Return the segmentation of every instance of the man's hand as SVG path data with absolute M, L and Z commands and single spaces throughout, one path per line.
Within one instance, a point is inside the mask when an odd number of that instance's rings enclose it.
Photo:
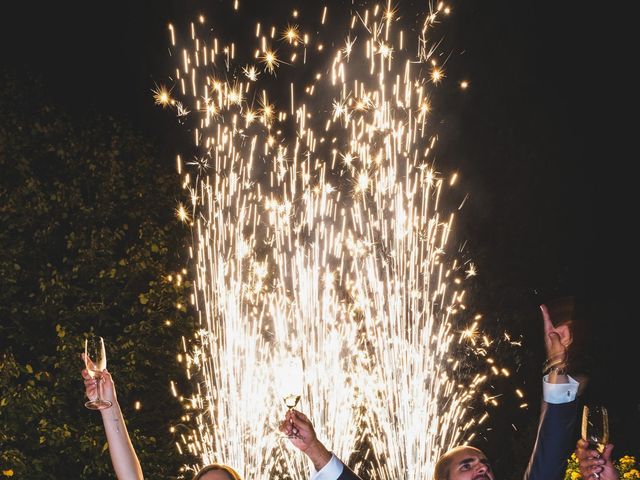
M 589 448 L 589 443 L 581 438 L 577 443 L 575 453 L 578 460 L 580 472 L 584 479 L 590 478 L 604 480 L 619 480 L 618 473 L 611 459 L 611 456 L 613 448 L 613 444 L 607 444 L 602 456 L 595 450 Z
M 544 326 L 544 336 L 548 366 L 566 364 L 567 360 L 567 349 L 572 341 L 572 334 L 569 324 L 562 324 L 554 327 L 547 308 L 544 304 L 540 305 Z
M 321 470 L 331 459 L 331 454 L 317 438 L 315 431 L 311 422 L 304 414 L 292 409 L 287 412 L 285 419 L 280 426 L 280 431 L 289 436 L 292 444 L 306 454 L 312 462 L 317 471 Z

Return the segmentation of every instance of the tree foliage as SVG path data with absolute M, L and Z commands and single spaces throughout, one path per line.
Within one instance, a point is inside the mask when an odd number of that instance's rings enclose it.
M 166 159 L 159 159 L 153 148 L 125 126 L 111 118 L 91 118 L 79 125 L 42 99 L 35 82 L 25 87 L 23 77 L 0 77 L 0 279 L 0 475 L 34 479 L 79 478 L 113 478 L 100 416 L 84 407 L 81 353 L 84 335 L 92 329 L 106 338 L 109 371 L 113 373 L 120 401 L 134 445 L 148 478 L 175 478 L 186 459 L 177 452 L 170 426 L 179 422 L 182 408 L 169 389 L 170 379 L 181 380 L 184 370 L 176 360 L 182 336 L 193 331 L 193 317 L 186 310 L 189 282 L 179 280 L 186 265 L 185 230 L 172 214 L 179 195 L 177 178 Z

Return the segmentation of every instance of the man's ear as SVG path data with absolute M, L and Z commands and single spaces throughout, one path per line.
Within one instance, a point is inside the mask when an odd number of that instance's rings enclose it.
M 568 324 L 559 325 L 552 330 L 560 336 L 560 341 L 563 346 L 567 347 L 571 344 L 572 340 L 572 335 L 571 326 Z

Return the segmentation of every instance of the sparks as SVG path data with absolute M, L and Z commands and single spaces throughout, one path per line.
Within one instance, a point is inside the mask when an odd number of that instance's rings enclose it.
M 345 39 L 345 44 L 342 50 L 343 53 L 347 59 L 349 59 L 356 41 L 357 37 L 352 40 L 349 36 Z
M 295 384 L 302 389 L 300 408 L 313 418 L 319 436 L 332 440 L 332 450 L 342 459 L 359 450 L 377 480 L 431 478 L 436 458 L 449 447 L 472 438 L 499 404 L 495 384 L 511 375 L 492 352 L 497 343 L 481 326 L 482 315 L 473 312 L 466 284 L 475 281 L 476 267 L 450 238 L 465 196 L 448 167 L 434 170 L 438 121 L 426 121 L 435 84 L 445 84 L 444 71 L 434 63 L 440 56 L 440 42 L 430 43 L 427 34 L 448 11 L 444 5 L 418 19 L 416 49 L 402 39 L 412 28 L 394 31 L 404 18 L 390 0 L 381 6 L 353 14 L 347 32 L 314 28 L 258 22 L 249 46 L 217 38 L 203 21 L 191 24 L 191 46 L 172 48 L 176 101 L 163 86 L 153 91 L 157 105 L 173 107 L 193 140 L 194 158 L 179 170 L 188 208 L 179 203 L 175 215 L 192 228 L 193 244 L 189 252 L 194 267 L 191 302 L 200 322 L 192 337 L 183 339 L 180 359 L 194 390 L 182 396 L 172 382 L 172 391 L 186 405 L 182 423 L 190 427 L 177 444 L 204 463 L 219 462 L 234 466 L 244 479 L 267 480 L 279 475 L 299 479 L 309 476 L 306 463 L 269 440 L 284 411 L 281 366 L 296 361 Z M 292 67 L 276 72 L 282 63 L 274 46 L 284 49 Z M 324 7 L 321 24 L 331 21 Z M 296 10 L 291 21 L 302 22 Z
M 243 68 L 243 72 L 248 79 L 253 82 L 256 82 L 260 73 L 257 70 L 255 66 L 251 65 L 251 66 L 248 65 Z
M 378 44 L 378 52 L 381 56 L 383 58 L 387 58 L 392 56 L 393 50 L 390 46 L 382 42 Z
M 152 90 L 154 95 L 155 105 L 161 105 L 163 108 L 172 104 L 173 100 L 171 99 L 169 90 L 164 86 L 160 86 Z
M 286 30 L 284 32 L 281 38 L 287 41 L 291 44 L 293 44 L 297 43 L 300 39 L 299 29 L 297 25 L 293 25 L 295 26 L 288 26 Z
M 263 56 L 260 57 L 261 62 L 265 63 L 265 71 L 273 74 L 278 66 L 279 68 L 280 62 L 276 56 L 275 52 L 270 50 L 265 52 Z
M 180 221 L 181 221 L 185 223 L 189 222 L 189 216 L 185 207 L 181 204 L 180 203 L 176 209 L 176 215 Z
M 444 76 L 444 71 L 440 68 L 434 67 L 431 72 L 431 79 L 434 84 L 438 84 L 439 83 L 443 80 Z

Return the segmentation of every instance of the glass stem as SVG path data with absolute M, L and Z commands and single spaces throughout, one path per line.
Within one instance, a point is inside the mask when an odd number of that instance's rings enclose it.
M 96 388 L 97 396 L 95 400 L 95 402 L 101 402 L 101 396 L 100 392 L 101 388 L 102 377 L 101 375 L 97 377 L 96 384 Z
M 290 438 L 296 438 L 296 439 L 300 438 L 299 435 L 293 432 L 292 433 L 289 437 Z M 289 412 L 293 410 L 294 407 L 288 407 L 288 410 Z M 293 420 L 290 419 L 290 423 L 293 424 Z

